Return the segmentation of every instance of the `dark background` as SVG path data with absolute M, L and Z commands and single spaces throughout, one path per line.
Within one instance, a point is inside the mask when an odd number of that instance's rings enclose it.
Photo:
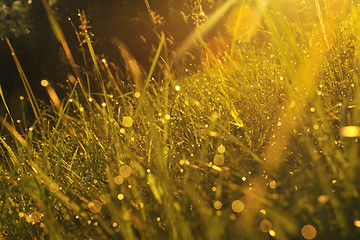
M 147 70 L 153 53 L 158 43 L 157 33 L 164 31 L 172 40 L 168 47 L 173 50 L 187 37 L 195 25 L 191 17 L 195 0 L 149 0 L 151 8 L 164 19 L 163 24 L 155 26 L 148 13 L 144 0 L 51 0 L 51 7 L 62 29 L 76 61 L 80 66 L 83 62 L 79 44 L 74 30 L 68 18 L 70 18 L 77 29 L 80 25 L 78 11 L 83 9 L 90 22 L 93 44 L 97 54 L 105 57 L 118 66 L 123 65 L 120 50 L 111 42 L 114 37 L 122 41 L 140 64 Z M 12 113 L 17 118 L 21 115 L 19 106 L 20 102 L 19 98 L 20 94 L 26 97 L 22 83 L 6 42 L 5 37 L 9 38 L 21 63 L 27 77 L 36 96 L 40 99 L 48 99 L 46 92 L 40 85 L 40 81 L 46 77 L 57 88 L 56 83 L 64 84 L 67 74 L 72 72 L 66 60 L 61 46 L 54 36 L 41 0 L 0 0 L 0 83 L 6 99 Z M 209 13 L 215 9 L 215 4 L 210 0 L 203 0 L 204 12 Z M 187 21 L 183 18 L 185 14 L 189 17 Z M 0 112 L 4 116 L 4 108 Z

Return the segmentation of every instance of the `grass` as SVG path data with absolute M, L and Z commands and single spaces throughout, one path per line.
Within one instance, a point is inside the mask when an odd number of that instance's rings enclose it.
M 49 93 L 52 104 L 46 107 L 40 106 L 30 88 L 15 51 L 8 42 L 10 50 L 25 86 L 36 120 L 25 127 L 11 119 L 10 109 L 6 118 L 2 117 L 0 202 L 1 206 L 0 228 L 3 239 L 356 239 L 360 238 L 359 173 L 359 46 L 357 40 L 360 36 L 359 5 L 350 1 L 301 1 L 268 1 L 266 5 L 251 6 L 243 2 L 235 6 L 256 9 L 262 14 L 262 21 L 249 21 L 250 29 L 256 29 L 256 34 L 237 35 L 238 30 L 222 34 L 220 44 L 214 49 L 204 41 L 201 27 L 191 37 L 198 41 L 199 62 L 191 65 L 179 64 L 178 57 L 169 58 L 166 35 L 159 33 L 159 44 L 150 69 L 147 74 L 136 72 L 140 68 L 124 46 L 119 45 L 128 68 L 128 75 L 133 77 L 133 83 L 122 82 L 117 68 L 111 68 L 105 59 L 98 59 L 85 27 L 78 35 L 80 40 L 84 37 L 83 51 L 85 64 L 93 69 L 82 76 L 79 72 L 64 37 L 49 8 L 46 8 L 57 38 L 64 48 L 74 71 L 67 82 L 68 96 L 59 102 L 56 93 L 48 82 L 43 82 Z M 242 28 L 243 17 L 239 14 L 235 27 Z M 187 45 L 178 49 L 190 49 L 193 41 L 187 41 Z M 83 26 L 87 19 L 82 14 Z M 213 22 L 217 15 L 208 17 Z

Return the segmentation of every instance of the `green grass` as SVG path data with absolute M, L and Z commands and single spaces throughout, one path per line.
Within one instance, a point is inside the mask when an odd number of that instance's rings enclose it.
M 79 38 L 84 37 L 84 64 L 91 65 L 95 71 L 80 75 L 62 33 L 50 11 L 46 8 L 57 38 L 64 48 L 74 71 L 67 82 L 68 95 L 58 106 L 51 86 L 47 86 L 51 101 L 48 107 L 40 107 L 29 86 L 14 49 L 8 43 L 27 93 L 37 121 L 24 128 L 8 116 L 2 119 L 0 191 L 0 226 L 2 239 L 360 239 L 359 156 L 360 115 L 359 68 L 360 6 L 351 1 L 270 1 L 260 8 L 263 16 L 261 32 L 239 43 L 234 35 L 225 51 L 213 52 L 206 46 L 199 30 L 199 51 L 203 51 L 203 58 L 194 64 L 171 62 L 167 45 L 166 36 L 159 32 L 159 44 L 150 69 L 140 76 L 136 69 L 140 69 L 124 46 L 119 45 L 134 82 L 124 83 L 119 77 L 119 70 L 109 67 L 106 61 L 98 58 L 86 32 L 78 33 Z

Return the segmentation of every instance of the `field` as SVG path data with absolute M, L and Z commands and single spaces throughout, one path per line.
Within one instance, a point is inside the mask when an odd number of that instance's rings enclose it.
M 44 79 L 41 83 L 49 94 L 49 101 L 45 104 L 38 100 L 32 90 L 11 42 L 7 42 L 27 94 L 21 98 L 31 107 L 34 121 L 13 119 L 9 109 L 6 116 L 1 116 L 0 160 L 0 239 L 267 239 L 360 239 L 360 156 L 359 152 L 360 122 L 360 45 L 360 5 L 357 1 L 343 0 L 287 0 L 247 1 L 227 0 L 213 14 L 205 15 L 201 7 L 201 1 L 195 1 L 192 18 L 198 26 L 183 44 L 173 49 L 169 44 L 169 37 L 160 30 L 149 70 L 141 67 L 122 43 L 116 43 L 122 54 L 125 65 L 123 69 L 96 54 L 85 13 L 79 13 L 82 24 L 79 29 L 75 28 L 83 55 L 83 63 L 75 63 L 64 36 L 46 1 L 43 1 L 55 35 L 61 45 L 72 69 L 63 85 L 68 97 L 60 99 L 52 85 Z M 159 18 L 151 9 L 151 1 L 144 0 L 155 25 L 159 23 Z M 221 19 L 223 25 L 213 37 L 208 34 Z M 8 108 L 4 94 L 0 91 L 3 103 Z

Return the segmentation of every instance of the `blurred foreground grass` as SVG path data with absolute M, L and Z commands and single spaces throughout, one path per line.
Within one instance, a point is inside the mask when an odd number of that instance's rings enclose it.
M 226 31 L 209 44 L 202 39 L 202 32 L 216 15 L 216 11 L 192 36 L 198 41 L 199 63 L 190 65 L 180 64 L 169 57 L 166 35 L 159 33 L 159 44 L 151 68 L 144 74 L 124 46 L 118 44 L 127 66 L 130 83 L 121 79 L 118 69 L 96 55 L 88 35 L 85 16 L 81 14 L 82 26 L 78 34 L 84 54 L 84 68 L 93 70 L 80 71 L 72 58 L 64 37 L 49 9 L 48 15 L 56 36 L 63 47 L 73 69 L 65 86 L 68 90 L 68 97 L 60 101 L 48 81 L 41 81 L 50 94 L 51 107 L 39 106 L 13 49 L 8 43 L 28 95 L 25 99 L 30 102 L 37 121 L 32 124 L 13 120 L 10 113 L 2 120 L 0 194 L 1 213 L 0 224 L 2 238 L 7 239 L 342 239 L 360 239 L 359 154 L 359 69 L 360 5 L 354 1 L 311 1 L 261 1 L 254 3 L 231 1 L 224 2 L 235 9 L 230 15 L 234 20 L 227 22 Z

